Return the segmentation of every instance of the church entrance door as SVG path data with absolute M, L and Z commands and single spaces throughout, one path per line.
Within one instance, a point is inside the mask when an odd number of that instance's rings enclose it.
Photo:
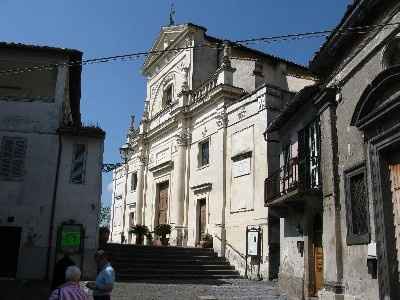
M 199 219 L 198 229 L 199 227 L 198 234 L 198 239 L 200 242 L 202 235 L 206 233 L 206 198 L 205 200 L 204 198 L 199 200 Z
M 157 224 L 167 224 L 168 204 L 168 195 L 169 183 L 167 180 L 166 182 L 160 183 L 158 186 L 158 209 Z

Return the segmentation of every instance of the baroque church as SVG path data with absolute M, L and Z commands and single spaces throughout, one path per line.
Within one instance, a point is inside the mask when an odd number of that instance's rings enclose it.
M 135 224 L 147 225 L 152 232 L 157 224 L 171 224 L 170 244 L 180 246 L 197 246 L 202 236 L 207 233 L 212 236 L 214 250 L 221 256 L 226 257 L 242 274 L 245 268 L 246 230 L 249 226 L 261 229 L 261 276 L 265 278 L 275 278 L 278 272 L 279 254 L 279 229 L 274 231 L 269 224 L 279 222 L 279 218 L 269 215 L 264 203 L 264 181 L 268 174 L 279 167 L 279 146 L 265 142 L 263 135 L 267 124 L 276 117 L 299 90 L 316 82 L 307 68 L 281 58 L 255 50 L 239 44 L 207 35 L 205 27 L 189 24 L 164 26 L 144 63 L 143 74 L 147 79 L 147 96 L 144 102 L 144 112 L 138 129 L 133 122 L 128 130 L 127 141 L 123 148 L 128 151 L 128 157 L 120 167 L 113 171 L 113 185 L 110 241 L 119 243 L 123 235 L 129 244 L 135 241 L 129 230 Z

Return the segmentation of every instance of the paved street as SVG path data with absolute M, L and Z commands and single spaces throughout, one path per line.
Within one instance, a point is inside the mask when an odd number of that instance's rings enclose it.
M 180 299 L 184 300 L 195 299 L 204 300 L 219 299 L 251 299 L 278 300 L 279 296 L 273 284 L 269 282 L 261 281 L 262 282 L 239 279 L 232 280 L 184 282 L 157 283 L 159 282 L 147 283 L 117 283 L 113 295 L 113 300 L 144 299 L 148 300 L 153 299 Z
M 194 282 L 154 282 L 116 283 L 112 298 L 114 300 L 131 300 L 136 299 L 151 300 L 160 299 L 171 300 L 175 299 L 186 300 L 194 299 L 203 300 L 225 299 L 272 300 L 278 300 L 279 298 L 277 291 L 272 283 L 263 281 L 251 281 L 240 279 L 222 280 L 207 281 L 201 280 Z M 2 295 L 0 295 L 0 300 L 43 300 L 48 298 L 48 287 L 45 283 L 41 282 L 28 281 L 24 282 L 11 280 L 3 281 L 0 280 L 0 286 L 2 290 Z

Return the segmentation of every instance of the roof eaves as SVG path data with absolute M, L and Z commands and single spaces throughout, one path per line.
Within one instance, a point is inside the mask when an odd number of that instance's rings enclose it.
M 48 46 L 42 45 L 36 45 L 20 43 L 8 42 L 3 41 L 1 42 L 0 43 L 0 48 L 4 48 L 21 49 L 33 50 L 50 51 L 63 53 L 74 54 L 76 55 L 81 54 L 82 56 L 82 52 L 78 50 L 74 49 L 55 47 Z
M 269 133 L 279 130 L 292 116 L 302 105 L 312 100 L 315 95 L 317 94 L 321 87 L 317 84 L 316 85 L 308 86 L 299 91 L 292 100 L 283 109 L 281 114 L 268 125 L 266 132 Z

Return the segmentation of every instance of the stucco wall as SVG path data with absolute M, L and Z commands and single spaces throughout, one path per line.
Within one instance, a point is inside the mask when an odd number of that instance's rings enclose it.
M 84 240 L 84 248 L 83 257 L 78 258 L 82 262 L 83 278 L 94 278 L 96 274 L 96 266 L 93 257 L 98 245 L 98 229 L 97 224 L 101 205 L 100 201 L 101 197 L 101 172 L 103 157 L 103 140 L 99 139 L 80 136 L 64 136 L 62 139 L 62 147 L 59 173 L 57 194 L 54 218 L 53 245 L 52 243 L 53 251 L 56 244 L 57 228 L 64 222 L 72 220 L 77 224 L 82 224 L 85 233 Z M 82 144 L 86 145 L 86 156 L 84 184 L 76 184 L 71 182 L 71 170 L 73 158 L 73 148 L 74 144 Z M 51 260 L 54 264 L 54 253 Z
M 363 135 L 356 127 L 350 126 L 350 122 L 356 106 L 363 92 L 371 81 L 383 70 L 383 53 L 385 41 L 393 29 L 382 30 L 366 45 L 357 49 L 357 54 L 338 72 L 329 85 L 344 79 L 341 89 L 341 98 L 336 109 L 337 120 L 336 124 L 338 139 L 338 172 L 340 177 L 339 188 L 339 196 L 341 208 L 341 222 L 343 247 L 342 251 L 343 255 L 343 282 L 345 289 L 345 294 L 354 296 L 357 299 L 378 299 L 378 282 L 368 273 L 367 264 L 367 249 L 368 245 L 358 245 L 348 246 L 346 242 L 347 232 L 346 209 L 344 179 L 344 172 L 350 168 L 362 162 L 367 162 L 368 168 L 368 157 Z M 375 234 L 374 217 L 372 205 L 371 178 L 368 178 L 370 220 L 371 230 L 371 242 L 373 243 L 375 239 Z M 400 14 L 397 14 L 391 22 L 395 22 L 400 20 Z M 325 264 L 324 268 L 330 268 L 330 264 Z

